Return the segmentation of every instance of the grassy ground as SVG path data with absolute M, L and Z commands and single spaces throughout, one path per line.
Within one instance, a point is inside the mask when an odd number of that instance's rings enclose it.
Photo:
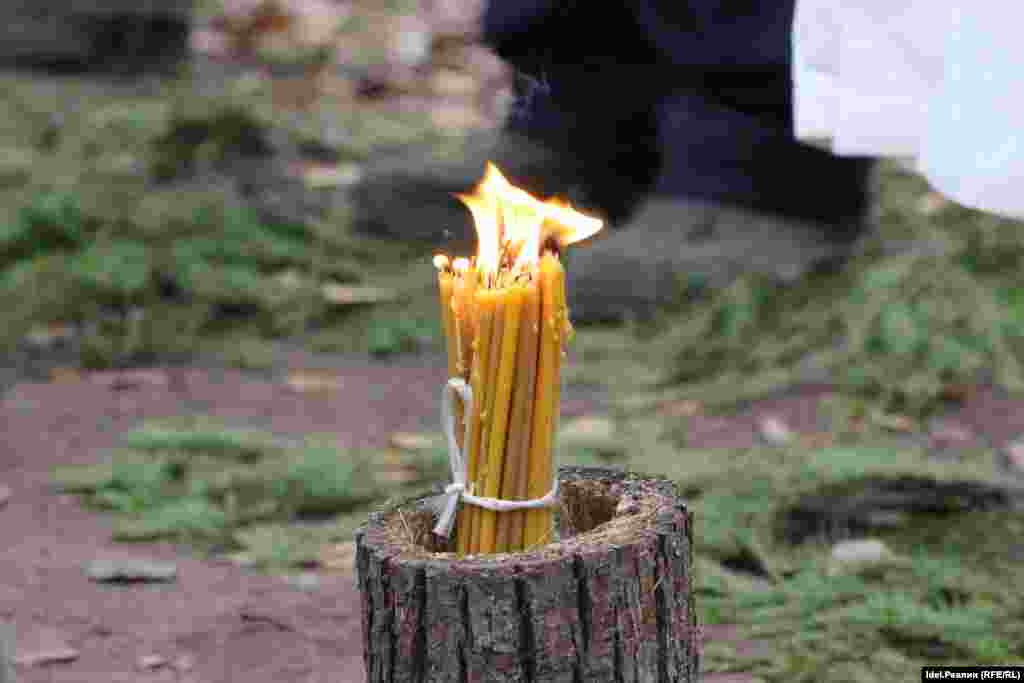
M 1024 516 L 1003 493 L 1003 478 L 990 451 L 979 451 L 954 464 L 941 463 L 878 430 L 853 437 L 837 428 L 828 447 L 765 447 L 739 451 L 697 450 L 680 447 L 664 419 L 637 408 L 620 410 L 613 435 L 584 443 L 578 438 L 563 441 L 562 463 L 617 465 L 667 476 L 680 484 L 697 516 L 696 588 L 701 623 L 736 628 L 730 640 L 712 639 L 703 656 L 707 671 L 747 671 L 769 680 L 904 680 L 914 677 L 921 663 L 1008 663 L 1024 657 L 1024 612 L 1017 597 L 1024 574 L 1017 540 L 1024 529 Z M 117 513 L 114 535 L 122 541 L 174 538 L 278 572 L 323 562 L 347 542 L 370 508 L 398 490 L 410 493 L 443 476 L 446 464 L 436 438 L 402 451 L 343 453 L 316 441 L 286 442 L 272 435 L 229 430 L 212 422 L 187 422 L 154 424 L 125 435 L 122 447 L 101 465 L 58 471 L 54 477 L 66 490 L 79 492 L 89 504 Z M 889 549 L 882 557 L 850 565 L 832 558 L 833 544 L 848 537 L 880 538 Z M 906 493 L 903 507 L 894 504 L 889 483 Z M 864 502 L 880 490 L 877 506 Z M 915 503 L 931 499 L 927 510 Z M 845 515 L 853 500 L 860 506 Z
M 1023 242 L 1019 226 L 943 204 L 909 173 L 887 165 L 880 179 L 881 222 L 886 239 L 913 239 L 934 247 L 891 257 L 870 249 L 847 273 L 784 292 L 752 280 L 643 328 L 581 330 L 573 352 L 579 360 L 568 381 L 603 383 L 616 377 L 615 437 L 590 445 L 565 445 L 564 462 L 608 462 L 667 475 L 681 483 L 698 514 L 698 604 L 704 624 L 737 624 L 738 642 L 711 641 L 704 655 L 709 671 L 748 671 L 771 681 L 862 681 L 915 679 L 920 662 L 1001 663 L 1024 659 L 1024 615 L 1017 599 L 1024 572 L 1015 544 L 1024 526 L 1022 512 L 957 492 L 964 482 L 989 485 L 998 478 L 992 452 L 978 452 L 961 463 L 940 465 L 880 430 L 853 433 L 837 420 L 827 445 L 712 452 L 689 449 L 678 430 L 648 409 L 655 400 L 692 398 L 726 413 L 741 400 L 811 375 L 840 383 L 851 417 L 868 410 L 918 417 L 931 412 L 963 382 L 987 375 L 1011 389 L 1020 388 L 1024 304 L 1018 284 Z M 289 335 L 316 349 L 386 354 L 434 345 L 438 338 L 431 268 L 426 256 L 360 240 L 347 233 L 343 211 L 318 226 L 266 225 L 209 189 L 161 190 L 140 181 L 139 167 L 160 174 L 167 164 L 214 163 L 274 118 L 259 99 L 188 102 L 47 90 L 32 81 L 5 78 L 3 160 L 0 169 L 0 270 L 4 332 L 12 339 L 37 325 L 137 307 L 150 313 L 140 329 L 123 317 L 94 332 L 81 357 L 87 365 L 110 365 L 165 352 L 165 344 L 219 350 L 230 363 L 258 368 L 270 362 L 266 340 Z M 273 435 L 231 431 L 220 424 L 184 422 L 150 425 L 130 435 L 103 465 L 55 473 L 60 484 L 116 515 L 119 539 L 182 538 L 220 552 L 240 553 L 273 571 L 306 564 L 349 536 L 387 486 L 418 487 L 444 474 L 436 443 L 398 453 L 340 453 L 320 442 L 286 442 Z M 928 511 L 903 510 L 894 517 L 838 518 L 809 536 L 792 532 L 803 508 L 821 498 L 840 503 L 883 487 L 896 481 L 942 499 Z M 357 160 L 383 145 L 417 136 L 415 126 L 355 114 L 348 158 Z M 852 534 L 881 538 L 892 551 L 883 561 L 851 569 L 831 560 L 833 544 Z M 324 283 L 384 286 L 398 291 L 397 299 L 373 305 L 331 307 L 321 296 Z M 169 300 L 160 288 L 169 278 L 185 296 Z M 198 144 L 180 136 L 198 121 Z M 315 134 L 315 127 L 295 126 L 296 139 Z M 227 326 L 225 309 L 247 312 Z M 58 125 L 48 113 L 69 111 Z

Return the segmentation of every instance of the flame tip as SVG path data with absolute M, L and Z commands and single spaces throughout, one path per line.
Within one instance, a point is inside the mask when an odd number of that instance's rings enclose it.
M 566 246 L 590 237 L 604 227 L 601 220 L 576 211 L 568 201 L 562 198 L 539 199 L 510 183 L 493 162 L 487 161 L 482 179 L 471 194 L 455 194 L 472 213 L 478 238 L 478 251 L 475 263 L 485 276 L 485 282 L 496 283 L 501 279 L 493 276 L 508 271 L 513 277 L 530 270 L 539 260 L 543 253 L 553 252 L 557 257 Z

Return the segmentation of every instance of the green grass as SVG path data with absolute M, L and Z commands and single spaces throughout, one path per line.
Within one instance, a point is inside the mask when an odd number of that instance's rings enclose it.
M 420 476 L 398 484 L 377 477 L 372 464 L 373 453 L 339 450 L 328 440 L 310 436 L 287 444 L 280 437 L 256 431 L 231 429 L 210 420 L 176 420 L 148 425 L 124 435 L 118 448 L 104 462 L 86 466 L 63 467 L 54 472 L 54 482 L 62 490 L 80 495 L 86 504 L 115 514 L 114 539 L 123 541 L 182 540 L 207 549 L 243 551 L 258 563 L 286 567 L 309 561 L 309 554 L 340 537 L 337 528 L 354 529 L 352 521 L 389 491 L 415 489 L 444 475 L 442 453 L 436 448 L 408 455 L 406 464 Z M 281 544 L 281 534 L 270 529 L 304 529 L 295 544 Z M 305 528 L 306 520 L 315 521 L 316 527 Z
M 5 173 L 0 168 L 0 306 L 4 311 L 0 346 L 17 345 L 34 326 L 73 320 L 98 321 L 82 344 L 82 364 L 91 367 L 128 364 L 190 351 L 207 340 L 243 329 L 267 339 L 342 324 L 356 306 L 340 310 L 323 299 L 321 284 L 379 283 L 389 272 L 404 273 L 410 251 L 405 247 L 351 236 L 344 203 L 333 200 L 320 218 L 307 224 L 268 222 L 239 199 L 228 176 L 211 173 L 220 167 L 250 163 L 252 154 L 268 152 L 273 128 L 293 145 L 333 146 L 340 158 L 361 159 L 379 149 L 428 135 L 425 121 L 356 111 L 327 112 L 284 122 L 266 87 L 247 94 L 227 89 L 215 95 L 198 94 L 186 74 L 167 83 L 159 97 L 129 94 L 68 78 L 56 92 L 35 76 L 7 78 L 2 86 L 0 145 L 8 159 L 21 160 Z M 362 342 L 362 349 L 384 354 L 407 349 L 419 331 L 395 325 Z M 351 132 L 343 141 L 323 142 L 326 120 Z M 132 307 L 148 314 L 131 323 L 119 315 Z M 53 111 L 66 112 L 58 125 L 51 121 Z
M 945 388 L 990 374 L 1007 389 L 1023 389 L 1024 314 L 1016 278 L 1024 261 L 1024 238 L 1019 223 L 987 216 L 949 205 L 934 214 L 921 212 L 920 201 L 927 188 L 921 180 L 893 166 L 883 165 L 879 175 L 880 233 L 885 239 L 914 241 L 924 249 L 882 258 L 877 244 L 842 274 L 818 278 L 791 288 L 780 288 L 752 277 L 744 280 L 664 321 L 663 332 L 654 342 L 673 358 L 667 379 L 677 383 L 772 383 L 780 387 L 792 382 L 807 364 L 821 368 L 850 393 L 871 399 L 888 410 L 922 417 L 940 407 Z
M 186 453 L 198 453 L 212 457 L 222 457 L 234 459 L 244 462 L 259 460 L 277 455 L 281 449 L 274 439 L 255 431 L 218 429 L 214 427 L 183 430 L 171 428 L 152 427 L 135 430 L 124 435 L 122 441 L 125 447 L 141 451 L 173 451 Z

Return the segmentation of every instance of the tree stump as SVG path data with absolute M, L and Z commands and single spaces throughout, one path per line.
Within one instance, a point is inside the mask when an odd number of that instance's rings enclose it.
M 599 468 L 565 467 L 559 471 L 561 504 L 556 516 L 559 540 L 530 552 L 459 558 L 431 532 L 436 516 L 426 497 L 394 505 L 373 515 L 356 534 L 356 568 L 362 608 L 364 657 L 368 683 L 453 683 L 644 682 L 670 683 L 698 680 L 698 635 L 692 586 L 692 517 L 670 481 Z

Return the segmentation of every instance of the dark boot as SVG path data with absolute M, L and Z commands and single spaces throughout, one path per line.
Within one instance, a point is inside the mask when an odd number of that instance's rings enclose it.
M 541 198 L 558 197 L 569 200 L 575 207 L 615 224 L 624 220 L 650 189 L 659 168 L 653 101 L 646 97 L 608 99 L 599 71 L 565 70 L 552 78 L 552 82 L 521 78 L 517 85 L 517 99 L 509 119 L 501 131 L 473 136 L 458 148 L 445 153 L 422 146 L 412 146 L 397 156 L 373 162 L 353 194 L 353 217 L 356 230 L 377 236 L 422 241 L 438 246 L 454 243 L 476 243 L 469 211 L 452 194 L 470 191 L 482 178 L 486 161 L 493 161 L 511 183 Z
M 355 230 L 379 237 L 421 242 L 438 248 L 476 244 L 470 211 L 453 195 L 470 191 L 483 177 L 486 161 L 493 161 L 512 183 L 540 196 L 572 194 L 581 177 L 578 165 L 573 159 L 519 133 L 503 131 L 473 136 L 447 155 L 423 146 L 412 146 L 396 156 L 372 163 L 353 193 L 353 217 Z
M 667 98 L 660 108 L 658 140 L 664 162 L 651 196 L 625 227 L 572 249 L 568 260 L 568 294 L 572 321 L 584 323 L 650 317 L 654 312 L 700 290 L 723 287 L 744 273 L 761 274 L 789 284 L 809 273 L 839 267 L 851 255 L 868 227 L 870 161 L 859 159 L 843 159 L 797 143 L 785 127 L 764 117 L 724 108 L 701 95 L 686 93 Z
M 743 274 L 757 274 L 788 284 L 810 273 L 838 269 L 858 246 L 862 223 L 838 234 L 827 225 L 703 200 L 658 198 L 647 202 L 625 228 L 595 237 L 592 241 L 571 249 L 567 260 L 569 310 L 573 322 L 582 324 L 646 319 L 697 294 L 723 288 Z

